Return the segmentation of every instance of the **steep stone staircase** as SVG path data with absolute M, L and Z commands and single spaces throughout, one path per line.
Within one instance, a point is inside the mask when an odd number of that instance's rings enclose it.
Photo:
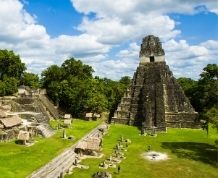
M 57 110 L 52 102 L 48 99 L 46 95 L 41 95 L 43 94 L 39 95 L 38 99 L 39 97 L 39 99 L 46 108 L 48 110 L 52 116 L 52 117 L 56 119 L 60 117 L 58 110 Z
M 51 136 L 55 133 L 54 130 L 52 130 L 48 124 L 42 124 L 38 126 L 37 127 L 37 128 L 41 133 L 43 136 L 47 138 Z
M 36 98 L 34 103 L 35 107 L 35 111 L 41 113 L 43 113 L 38 117 L 36 118 L 38 122 L 48 122 L 50 120 L 50 116 L 51 117 L 46 109 L 46 108 L 43 104 L 39 99 L 40 98 Z

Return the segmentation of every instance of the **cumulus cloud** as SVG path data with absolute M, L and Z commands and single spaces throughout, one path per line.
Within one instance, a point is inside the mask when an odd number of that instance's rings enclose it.
M 155 14 L 172 13 L 174 12 L 179 13 L 187 13 L 191 14 L 196 13 L 200 10 L 199 9 L 195 7 L 203 6 L 210 11 L 216 13 L 218 13 L 218 6 L 216 1 L 212 0 L 191 0 L 193 1 L 187 0 L 164 0 L 166 1 L 158 0 L 133 0 L 135 1 L 129 0 L 124 0 L 114 1 L 112 4 L 111 0 L 91 0 L 93 1 L 87 0 L 71 0 L 71 1 L 76 9 L 80 12 L 85 14 L 89 14 L 91 12 L 97 13 L 98 18 L 99 17 L 117 17 L 117 16 L 126 18 L 129 17 L 129 14 L 133 14 L 137 12 L 140 13 L 151 13 Z
M 109 49 L 108 46 L 102 44 L 98 42 L 97 41 L 95 37 L 96 36 L 91 36 L 87 34 L 81 34 L 83 35 L 76 36 L 72 36 L 62 35 L 52 40 L 52 45 L 54 49 L 56 49 L 55 53 L 60 54 L 62 53 L 65 54 L 67 53 L 78 57 L 90 56 L 102 54 L 107 53 Z
M 198 79 L 200 73 L 205 66 L 209 63 L 217 63 L 218 50 L 218 41 L 209 40 L 198 45 L 190 45 L 184 40 L 177 41 L 173 39 L 170 40 L 163 43 L 163 47 L 165 51 L 165 58 L 167 65 L 169 65 L 171 70 L 172 70 L 175 77 L 184 77 L 184 76 L 189 78 Z M 97 62 L 95 62 L 91 65 L 95 66 L 95 69 L 98 74 L 105 77 L 110 76 L 115 79 L 119 79 L 121 77 L 125 75 L 132 77 L 134 72 L 137 67 L 139 63 L 139 56 L 140 46 L 135 43 L 130 43 L 128 48 L 119 51 L 114 60 L 110 60 L 104 57 L 104 60 L 100 60 Z
M 73 5 L 76 9 L 78 11 L 87 15 L 77 29 L 83 32 L 96 37 L 96 38 L 100 43 L 108 45 L 117 45 L 128 42 L 140 41 L 145 35 L 152 34 L 160 37 L 164 44 L 164 49 L 166 49 L 166 60 L 174 72 L 177 77 L 182 76 L 197 78 L 203 67 L 208 63 L 217 62 L 217 57 L 214 55 L 217 41 L 210 41 L 195 45 L 190 45 L 184 40 L 177 41 L 173 39 L 182 32 L 175 28 L 176 22 L 170 18 L 167 14 L 172 13 L 192 14 L 197 13 L 200 11 L 210 11 L 218 14 L 218 4 L 212 0 L 196 0 L 192 1 L 186 0 L 169 0 L 165 1 L 157 0 L 149 1 L 151 0 L 121 0 L 112 2 L 109 0 L 91 0 L 93 1 L 85 0 L 71 0 Z M 98 74 L 105 76 L 111 76 L 115 78 L 121 77 L 123 70 L 125 74 L 131 76 L 139 61 L 138 60 L 139 46 L 135 43 L 131 43 L 128 48 L 120 51 L 113 60 L 106 60 L 105 58 L 96 66 Z M 95 18 L 88 19 L 88 17 L 89 13 L 95 13 Z
M 82 23 L 79 25 L 78 30 L 82 31 L 82 32 L 97 36 L 97 38 L 101 43 L 112 44 L 117 44 L 121 43 L 126 40 L 138 40 L 148 34 L 158 35 L 161 39 L 166 40 L 173 38 L 177 35 L 181 33 L 180 31 L 175 29 L 176 22 L 170 18 L 167 14 L 172 13 L 178 13 L 193 14 L 203 10 L 202 9 L 217 13 L 218 5 L 214 0 L 168 0 L 164 1 L 160 0 L 120 0 L 111 2 L 111 0 L 91 0 L 71 0 L 72 3 L 76 10 L 87 15 L 93 12 L 97 17 L 94 19 L 84 18 Z
M 71 0 L 76 10 L 84 15 L 82 22 L 76 27 L 80 34 L 72 36 L 68 35 L 63 35 L 53 38 L 47 33 L 46 28 L 38 23 L 36 18 L 25 10 L 23 4 L 29 2 L 25 0 L 0 0 L 0 48 L 4 48 L 13 50 L 18 53 L 27 65 L 29 70 L 33 72 L 39 73 L 52 64 L 61 64 L 63 60 L 69 57 L 74 57 L 82 59 L 86 63 L 92 65 L 97 75 L 114 79 L 118 79 L 124 75 L 132 76 L 139 62 L 138 56 L 140 48 L 138 44 L 145 35 L 152 34 L 159 36 L 164 43 L 164 48 L 166 52 L 166 58 L 167 62 L 177 76 L 187 76 L 196 78 L 199 74 L 203 66 L 216 60 L 218 44 L 218 41 L 210 40 L 194 46 L 189 44 L 184 40 L 176 41 L 175 37 L 179 35 L 181 31 L 175 28 L 176 22 L 167 15 L 173 12 L 191 14 L 204 10 L 218 13 L 218 8 L 215 1 L 209 0 L 195 0 L 191 1 L 187 0 L 168 0 L 164 1 L 158 0 L 119 0 L 111 2 L 111 0 Z M 111 49 L 119 47 L 120 51 L 110 56 Z M 89 17 L 90 12 L 94 14 L 94 17 Z
M 151 33 L 158 36 L 163 39 L 167 39 L 172 38 L 179 34 L 180 32 L 179 30 L 175 30 L 175 22 L 167 16 L 158 16 L 150 14 L 146 15 L 142 14 L 135 14 L 131 17 L 129 17 L 128 23 L 122 22 L 122 19 L 116 17 L 112 18 L 102 18 L 94 20 L 94 21 L 87 18 L 84 18 L 82 23 L 79 25 L 78 30 L 88 34 L 96 37 L 99 42 L 103 44 L 110 45 L 114 44 L 117 45 L 126 41 L 132 40 L 136 40 L 140 39 L 146 35 Z
M 52 64 L 60 64 L 65 59 L 72 56 L 77 57 L 84 57 L 103 54 L 108 53 L 109 47 L 98 42 L 95 36 L 91 36 L 87 34 L 84 34 L 76 36 L 72 36 L 62 35 L 55 38 L 51 38 L 47 32 L 45 27 L 37 23 L 36 19 L 27 12 L 25 10 L 22 3 L 17 0 L 0 0 L 1 5 L 0 8 L 0 48 L 13 50 L 18 53 L 27 65 L 29 70 L 34 72 L 39 73 L 48 66 Z
M 218 61 L 217 57 L 218 53 L 216 49 L 217 49 L 218 45 L 218 41 L 210 40 L 209 40 L 198 45 L 190 45 L 184 40 L 176 41 L 172 39 L 163 44 L 164 47 L 166 52 L 166 60 L 172 69 L 176 77 L 186 76 L 187 77 L 196 79 L 199 78 L 199 75 L 203 68 L 204 67 L 209 63 L 217 63 Z

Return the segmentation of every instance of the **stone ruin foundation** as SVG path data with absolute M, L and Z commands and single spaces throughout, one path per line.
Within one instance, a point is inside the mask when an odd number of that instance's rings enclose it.
M 141 127 L 145 130 L 153 130 L 153 129 L 165 131 L 167 127 L 190 128 L 195 128 L 200 126 L 196 121 L 198 114 L 194 110 L 179 84 L 177 82 L 165 61 L 165 54 L 160 41 L 159 38 L 152 35 L 149 35 L 143 39 L 141 46 L 140 57 L 140 62 L 135 73 L 134 74 L 131 85 L 127 90 L 122 98 L 120 103 L 117 108 L 111 120 L 112 122 L 133 125 L 137 125 Z

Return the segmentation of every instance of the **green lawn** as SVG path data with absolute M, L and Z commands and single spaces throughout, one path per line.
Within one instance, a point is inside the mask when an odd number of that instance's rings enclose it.
M 94 173 L 103 170 L 98 168 L 98 165 L 113 152 L 113 148 L 122 134 L 124 138 L 128 138 L 132 140 L 132 144 L 130 144 L 126 153 L 126 159 L 121 162 L 121 170 L 120 174 L 115 173 L 118 171 L 114 168 L 107 169 L 112 174 L 113 178 L 163 178 L 218 178 L 217 164 L 218 158 L 218 151 L 214 141 L 218 139 L 217 133 L 212 129 L 208 138 L 207 137 L 206 132 L 201 130 L 183 129 L 168 129 L 168 133 L 160 133 L 157 137 L 141 136 L 139 135 L 140 131 L 135 127 L 115 124 L 110 127 L 108 135 L 105 136 L 103 142 L 103 149 L 104 157 L 100 159 L 87 159 L 82 161 L 82 164 L 89 165 L 90 169 L 77 169 L 73 170 L 73 174 L 65 177 L 72 178 L 89 178 Z M 170 159 L 164 161 L 154 162 L 146 160 L 141 156 L 147 149 L 147 145 L 152 145 L 152 150 L 160 152 L 167 153 Z
M 59 130 L 55 135 L 50 138 L 44 139 L 46 138 L 37 138 L 37 142 L 33 146 L 27 147 L 22 145 L 18 145 L 13 142 L 7 143 L 0 143 L 0 178 L 24 178 L 32 172 L 40 167 L 45 164 L 54 157 L 63 151 L 67 147 L 71 146 L 74 143 L 80 138 L 99 124 L 100 124 L 100 121 L 90 121 L 74 120 L 72 128 L 66 129 L 67 136 L 72 135 L 76 138 L 73 141 L 69 140 L 65 140 L 61 138 L 63 131 Z

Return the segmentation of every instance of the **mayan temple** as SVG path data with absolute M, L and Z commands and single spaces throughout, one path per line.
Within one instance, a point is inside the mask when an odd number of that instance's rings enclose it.
M 166 130 L 167 127 L 192 128 L 199 126 L 196 123 L 197 114 L 194 110 L 179 84 L 177 82 L 169 68 L 166 64 L 165 59 L 165 53 L 160 42 L 159 38 L 152 35 L 149 35 L 144 38 L 141 45 L 140 58 L 140 62 L 135 73 L 134 74 L 131 85 L 122 98 L 120 103 L 117 108 L 112 119 L 112 122 L 119 123 L 142 126 L 145 130 L 149 130 L 155 127 L 158 130 Z

